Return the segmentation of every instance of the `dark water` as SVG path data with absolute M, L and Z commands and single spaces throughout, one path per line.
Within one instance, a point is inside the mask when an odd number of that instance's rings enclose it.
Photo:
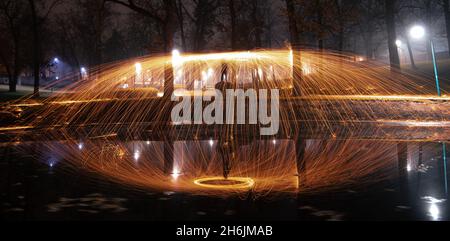
M 81 173 L 66 163 L 61 153 L 55 153 L 41 145 L 30 144 L 4 145 L 0 147 L 0 184 L 1 200 L 0 205 L 1 219 L 8 220 L 174 220 L 178 221 L 191 220 L 251 220 L 255 221 L 272 220 L 426 220 L 449 220 L 448 190 L 446 154 L 443 143 L 428 143 L 408 142 L 406 153 L 400 154 L 406 157 L 406 163 L 400 161 L 393 167 L 395 175 L 386 180 L 359 185 L 355 184 L 337 188 L 332 191 L 321 191 L 310 193 L 286 194 L 274 192 L 258 198 L 200 196 L 186 193 L 140 188 L 109 181 L 101 176 L 87 172 Z M 90 148 L 80 143 L 79 148 Z M 142 140 L 138 145 L 145 145 Z M 398 168 L 405 165 L 407 169 Z M 153 152 L 148 155 L 157 155 Z

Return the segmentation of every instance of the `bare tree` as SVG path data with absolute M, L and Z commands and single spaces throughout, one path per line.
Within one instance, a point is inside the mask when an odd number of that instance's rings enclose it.
M 361 14 L 361 20 L 358 26 L 359 30 L 359 34 L 363 41 L 364 51 L 367 59 L 371 59 L 375 58 L 376 48 L 376 38 L 384 35 L 385 22 L 384 19 L 384 6 L 383 2 L 375 0 L 360 0 L 358 10 Z
M 300 45 L 299 32 L 297 23 L 296 6 L 294 0 L 285 0 L 289 25 L 289 30 L 291 43 L 293 54 L 294 63 L 293 64 L 293 74 L 292 79 L 293 77 L 294 95 L 297 96 L 302 96 L 301 86 L 303 82 L 303 77 L 301 61 L 300 49 Z
M 194 51 L 201 51 L 205 47 L 207 43 L 207 39 L 214 35 L 213 27 L 218 24 L 216 20 L 216 11 L 220 5 L 220 1 L 214 0 L 193 0 L 192 2 L 194 6 L 193 7 L 192 13 L 183 5 L 187 16 L 189 17 L 193 24 L 192 45 Z
M 159 25 L 162 31 L 163 49 L 165 53 L 169 53 L 173 50 L 174 46 L 174 37 L 177 27 L 177 8 L 176 1 L 174 0 L 147 1 L 119 0 L 105 0 L 106 2 L 110 2 L 124 6 L 136 12 L 152 19 Z M 166 64 L 164 78 L 165 76 L 164 85 L 164 95 L 166 98 L 170 98 L 174 90 L 173 80 L 174 78 L 173 73 L 173 69 L 171 64 Z
M 445 15 L 446 31 L 448 44 L 449 54 L 450 56 L 450 9 L 449 0 L 443 0 L 444 14 Z
M 183 4 L 181 0 L 177 0 L 176 5 L 177 11 L 177 15 L 180 31 L 181 38 L 182 42 L 182 47 L 185 51 L 187 48 L 186 37 L 185 32 L 185 28 L 184 13 Z
M 398 52 L 398 48 L 396 44 L 397 35 L 396 32 L 395 11 L 395 7 L 396 1 L 394 0 L 385 0 L 386 20 L 387 31 L 388 35 L 388 39 L 389 57 L 390 61 L 391 69 L 399 69 L 400 67 L 400 61 Z
M 61 3 L 61 0 L 54 0 L 49 2 L 45 1 L 35 0 L 28 0 L 29 4 L 31 13 L 32 24 L 33 48 L 33 64 L 34 86 L 34 95 L 39 96 L 40 77 L 41 55 L 41 41 L 40 34 L 41 28 L 48 18 L 51 12 L 57 4 Z
M 235 5 L 235 0 L 228 0 L 228 7 L 230 18 L 230 34 L 231 48 L 232 50 L 236 50 L 238 48 L 237 45 L 238 44 L 237 37 L 236 28 L 237 30 L 236 24 L 237 26 L 237 19 Z
M 23 35 L 25 14 L 26 10 L 24 8 L 24 2 L 20 0 L 0 0 L 1 21 L 3 29 L 0 39 L 2 43 L 0 46 L 0 60 L 5 67 L 8 74 L 9 84 L 9 92 L 16 92 L 16 87 L 20 73 L 24 65 L 21 56 L 24 51 Z
M 262 16 L 261 9 L 262 6 L 260 6 L 262 2 L 257 0 L 251 0 L 251 17 L 253 25 L 254 26 L 252 30 L 253 35 L 254 39 L 254 47 L 259 48 L 263 47 L 262 46 L 262 37 L 264 26 L 264 17 Z

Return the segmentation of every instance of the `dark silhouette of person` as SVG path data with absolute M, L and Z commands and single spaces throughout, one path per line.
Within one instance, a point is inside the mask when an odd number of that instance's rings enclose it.
M 233 84 L 229 81 L 228 80 L 228 65 L 225 63 L 223 63 L 221 67 L 221 73 L 220 80 L 215 86 L 216 89 L 221 91 L 224 98 L 226 97 L 226 90 L 229 89 L 234 89 L 234 88 Z
M 231 170 L 231 165 L 235 157 L 235 151 L 233 139 L 233 124 L 226 124 L 227 114 L 226 106 L 227 100 L 226 89 L 234 89 L 234 85 L 229 81 L 228 70 L 228 65 L 225 63 L 223 63 L 221 69 L 220 81 L 214 87 L 221 92 L 223 97 L 223 117 L 224 123 L 219 126 L 219 135 L 217 149 L 219 155 L 221 156 L 223 165 L 223 175 L 225 179 L 227 179 Z

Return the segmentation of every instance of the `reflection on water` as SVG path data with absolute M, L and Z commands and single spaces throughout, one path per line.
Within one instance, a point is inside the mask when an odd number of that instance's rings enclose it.
M 264 209 L 285 210 L 286 214 L 274 211 L 279 218 L 339 220 L 344 219 L 396 219 L 449 220 L 446 146 L 440 143 L 404 142 L 357 140 L 277 139 L 249 141 L 233 140 L 233 148 L 224 149 L 221 140 L 171 141 L 136 140 L 124 141 L 110 137 L 109 139 L 56 142 L 55 141 L 1 146 L 1 150 L 6 158 L 1 161 L 2 212 L 8 214 L 46 206 L 52 207 L 53 212 L 63 212 L 67 209 L 87 210 L 91 214 L 119 210 L 122 215 L 137 205 L 123 207 L 127 203 L 106 203 L 106 208 L 99 205 L 84 189 L 96 192 L 113 192 L 116 198 L 130 199 L 129 195 L 145 195 L 149 191 L 163 197 L 141 197 L 137 200 L 152 199 L 169 202 L 168 206 L 175 209 L 186 208 L 193 195 L 200 200 L 217 200 L 200 207 L 207 209 L 227 209 L 216 217 L 229 214 L 246 216 L 246 212 L 238 208 L 243 205 L 259 205 Z M 46 189 L 40 197 L 30 186 Z M 234 210 L 221 206 L 234 199 Z M 77 181 L 71 185 L 65 186 L 67 180 Z M 189 210 L 200 206 L 191 204 Z M 171 203 L 175 198 L 182 203 Z M 192 219 L 191 215 L 180 218 Z M 122 190 L 115 194 L 115 189 Z

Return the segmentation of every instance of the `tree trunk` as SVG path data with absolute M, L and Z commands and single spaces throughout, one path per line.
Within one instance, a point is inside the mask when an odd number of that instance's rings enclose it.
M 262 27 L 260 23 L 261 21 L 258 12 L 258 1 L 256 0 L 252 0 L 252 18 L 254 26 L 253 32 L 254 30 L 255 46 L 253 47 L 257 48 L 261 48 L 262 46 L 262 41 L 261 37 L 262 33 L 261 34 Z
M 12 76 L 11 67 L 8 63 L 7 59 L 6 58 L 1 52 L 0 50 L 0 58 L 6 70 L 8 77 L 9 84 L 10 83 L 12 83 Z M 10 87 L 10 91 L 11 93 L 11 89 Z
M 15 73 L 16 71 L 14 70 L 14 74 L 10 77 L 9 82 L 9 92 L 16 92 L 17 88 L 18 75 Z
M 32 23 L 33 45 L 33 64 L 34 86 L 34 96 L 39 96 L 40 76 L 40 45 L 38 25 L 38 22 L 35 3 L 34 0 L 29 0 L 32 18 Z
M 180 31 L 181 39 L 182 43 L 182 47 L 185 52 L 187 49 L 185 32 L 184 27 L 184 22 L 183 9 L 181 0 L 178 0 L 177 3 L 177 14 Z
M 195 30 L 193 38 L 194 52 L 198 52 L 204 49 L 204 48 L 206 44 L 204 39 L 206 24 L 206 15 L 211 13 L 206 12 L 208 11 L 207 6 L 208 2 L 204 0 L 199 0 L 197 4 L 196 5 L 196 16 L 195 14 L 196 20 L 194 21 L 195 25 Z
M 12 77 L 9 83 L 9 91 L 12 92 L 16 92 L 17 88 L 17 85 L 20 72 L 20 67 L 21 69 L 19 58 L 20 54 L 19 53 L 20 49 L 19 42 L 20 41 L 16 35 L 13 36 L 15 44 L 14 51 L 14 68 L 12 72 Z
M 409 39 L 410 38 L 406 38 L 406 42 L 409 55 L 412 68 L 414 69 L 418 69 L 417 68 L 415 64 L 414 58 L 411 45 Z
M 345 34 L 344 30 L 345 26 L 343 17 L 344 18 L 341 4 L 339 0 L 335 0 L 334 3 L 336 10 L 337 8 L 338 27 L 338 51 L 341 51 L 342 53 L 344 46 L 344 34 Z
M 391 69 L 400 69 L 400 61 L 398 52 L 398 48 L 396 44 L 397 34 L 396 36 L 395 15 L 395 7 L 396 1 L 394 0 L 385 0 L 386 20 L 388 39 L 389 57 L 390 61 Z
M 365 46 L 366 57 L 369 61 L 369 59 L 373 59 L 373 42 L 372 35 L 371 33 L 367 33 L 367 36 L 365 38 L 365 42 L 364 40 Z
M 175 13 L 176 7 L 175 0 L 165 0 L 164 3 L 165 7 L 166 17 L 163 24 L 164 52 L 169 55 L 172 51 L 174 47 L 174 37 L 176 26 L 176 18 Z M 170 99 L 174 91 L 174 80 L 173 69 L 172 64 L 166 64 L 164 72 L 164 96 Z
M 449 54 L 450 56 L 450 9 L 449 0 L 444 0 L 444 10 L 446 26 L 447 39 L 448 43 Z
M 293 64 L 292 69 L 293 67 L 293 95 L 298 97 L 302 95 L 301 86 L 303 82 L 303 77 L 301 60 L 300 49 L 300 44 L 299 33 L 297 23 L 295 5 L 294 0 L 285 0 L 287 9 L 289 26 L 289 30 L 292 50 Z
M 338 38 L 338 49 L 341 53 L 343 51 L 344 45 L 344 33 L 341 29 L 341 31 L 339 31 Z
M 230 19 L 231 37 L 231 49 L 233 50 L 237 50 L 238 46 L 237 45 L 236 24 L 236 13 L 234 4 L 234 0 L 229 0 L 228 3 L 228 7 L 230 15 Z
M 318 41 L 318 49 L 322 51 L 324 48 L 324 42 L 323 38 L 324 38 L 323 30 L 321 29 L 323 26 L 323 12 L 321 0 L 317 0 L 316 2 L 317 12 L 317 20 L 319 27 L 317 35 Z

